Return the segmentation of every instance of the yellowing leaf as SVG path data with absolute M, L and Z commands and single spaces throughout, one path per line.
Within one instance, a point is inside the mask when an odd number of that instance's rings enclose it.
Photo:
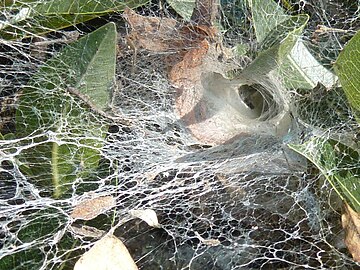
M 110 236 L 106 236 L 97 242 L 95 244 L 90 250 L 83 254 L 81 258 L 77 261 L 75 265 L 74 270 L 136 270 L 138 269 L 126 247 L 117 237 L 112 235 Z

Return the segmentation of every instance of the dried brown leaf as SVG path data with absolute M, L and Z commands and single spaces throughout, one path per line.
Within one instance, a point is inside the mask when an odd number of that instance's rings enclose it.
M 192 48 L 197 47 L 204 39 L 208 38 L 212 40 L 216 37 L 216 28 L 205 25 L 181 25 L 176 20 L 169 18 L 163 18 L 137 15 L 132 9 L 126 9 L 123 14 L 123 16 L 129 24 L 131 28 L 131 33 L 126 36 L 127 43 L 134 49 L 145 49 L 154 52 L 163 52 L 170 51 L 179 53 L 183 56 L 185 51 L 189 50 Z
M 220 240 L 216 239 L 204 239 L 199 233 L 195 231 L 195 236 L 204 244 L 208 246 L 217 246 L 221 244 Z
M 349 251 L 353 257 L 353 258 L 356 262 L 360 262 L 360 214 L 355 212 L 349 205 L 345 204 L 345 210 L 342 216 L 342 225 L 345 231 L 345 243 Z
M 127 21 L 131 27 L 131 33 L 127 37 L 127 41 L 133 46 L 137 48 L 141 48 L 149 50 L 155 52 L 161 52 L 169 50 L 174 41 L 177 37 L 177 31 L 176 29 L 177 21 L 173 19 L 167 18 L 149 17 L 143 16 L 136 14 L 133 10 L 129 9 L 125 9 L 123 16 Z
M 219 5 L 217 0 L 198 0 L 197 2 L 196 0 L 196 5 L 192 15 L 191 20 L 200 25 L 206 25 L 208 26 L 213 25 L 217 16 L 218 16 Z
M 177 96 L 175 102 L 175 106 L 176 112 L 182 121 L 192 134 L 196 138 L 203 143 L 210 144 L 220 144 L 228 141 L 237 134 L 239 134 L 239 130 L 233 125 L 224 125 L 224 124 L 236 119 L 237 115 L 236 109 L 224 102 L 225 98 L 221 99 L 218 96 L 226 96 L 230 94 L 230 82 L 224 78 L 224 64 L 218 60 L 222 54 L 222 50 L 219 51 L 216 45 L 208 42 L 205 38 L 198 47 L 188 51 L 181 62 L 175 65 L 170 72 L 169 77 L 170 82 L 177 88 Z
M 97 229 L 97 228 L 85 225 L 73 224 L 75 225 L 70 226 L 70 230 L 74 233 L 78 235 L 95 238 L 101 238 L 104 234 L 105 236 L 105 231 Z
M 209 48 L 209 44 L 207 40 L 203 40 L 198 47 L 191 49 L 185 53 L 182 60 L 173 66 L 169 73 L 169 79 L 172 84 L 178 88 L 190 88 L 196 84 L 197 84 L 200 79 L 202 70 L 201 71 L 201 67 L 203 60 L 207 53 Z
M 198 8 L 198 14 L 194 15 L 194 19 L 206 14 L 205 20 L 195 20 L 196 24 L 179 24 L 173 19 L 153 17 L 145 17 L 137 14 L 133 11 L 129 9 L 125 10 L 124 17 L 131 26 L 131 32 L 126 38 L 128 45 L 134 49 L 134 59 L 136 59 L 137 48 L 140 48 L 155 52 L 173 52 L 165 57 L 165 62 L 168 68 L 168 77 L 169 81 L 177 90 L 177 95 L 175 107 L 179 116 L 194 136 L 202 142 L 212 144 L 227 141 L 234 136 L 235 128 L 231 127 L 226 130 L 219 130 L 219 122 L 228 117 L 228 113 L 234 115 L 233 110 L 227 113 L 223 113 L 219 116 L 214 114 L 223 104 L 217 105 L 218 101 L 214 102 L 212 90 L 204 89 L 204 85 L 215 83 L 209 81 L 207 77 L 218 74 L 224 74 L 224 66 L 222 62 L 218 60 L 224 58 L 223 47 L 217 37 L 218 37 L 216 28 L 212 26 L 212 20 L 216 13 L 216 9 L 213 1 L 204 0 L 197 3 L 201 6 L 205 2 L 204 8 Z M 218 83 L 220 88 L 225 80 L 223 78 Z M 213 106 L 218 106 L 214 110 Z
M 90 220 L 105 212 L 115 206 L 116 204 L 115 198 L 111 196 L 103 196 L 101 197 L 93 198 L 85 200 L 79 203 L 73 210 L 71 214 L 71 217 L 75 219 Z

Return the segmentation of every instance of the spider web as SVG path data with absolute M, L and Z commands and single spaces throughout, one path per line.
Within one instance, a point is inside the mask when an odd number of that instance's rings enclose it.
M 111 231 L 124 242 L 139 269 L 356 269 L 360 266 L 354 262 L 344 243 L 344 232 L 341 226 L 341 201 L 329 183 L 314 165 L 288 147 L 287 143 L 299 143 L 314 135 L 324 139 L 340 139 L 348 145 L 357 147 L 358 126 L 340 86 L 325 79 L 333 73 L 324 73 L 318 78 L 312 73 L 306 83 L 295 77 L 292 69 L 280 69 L 278 62 L 270 70 L 247 69 L 267 44 L 258 42 L 254 14 L 245 0 L 222 0 L 218 8 L 216 24 L 223 48 L 219 54 L 216 46 L 210 46 L 202 64 L 182 73 L 173 69 L 185 54 L 197 50 L 194 55 L 200 55 L 203 44 L 198 35 L 199 28 L 180 28 L 188 24 L 172 1 L 154 1 L 135 9 L 137 15 L 127 12 L 113 13 L 46 34 L 27 34 L 25 38 L 14 40 L 3 36 L 0 55 L 1 73 L 1 125 L 0 216 L 0 269 L 72 269 L 82 254 L 107 232 Z M 112 93 L 106 109 L 98 109 L 88 97 L 71 88 L 59 91 L 60 87 L 46 88 L 45 83 L 33 84 L 39 70 L 53 67 L 49 61 L 68 45 L 109 22 L 115 22 L 117 30 L 116 76 L 110 88 Z M 357 1 L 295 1 L 273 1 L 285 15 L 309 14 L 310 18 L 295 47 L 305 46 L 317 64 L 329 70 L 347 41 L 354 35 L 359 26 L 358 16 L 359 8 Z M 74 219 L 71 211 L 84 199 L 108 196 L 115 198 L 115 204 L 88 220 Z M 84 160 L 57 173 L 69 176 L 57 187 L 52 183 L 53 173 L 41 168 L 54 168 L 52 156 L 55 150 L 59 153 L 58 163 L 89 152 Z M 149 38 L 139 37 L 139 26 L 129 16 L 141 16 L 141 22 L 151 17 L 157 23 L 154 35 Z M 160 226 L 156 228 L 133 216 L 132 210 L 155 210 Z M 183 29 L 186 34 L 167 47 L 161 47 L 163 37 L 174 29 Z M 3 7 L 1 17 L 3 23 L 15 24 L 18 13 L 13 14 Z M 202 13 L 193 20 L 204 28 L 211 20 L 212 14 Z M 60 61 L 52 74 L 72 73 L 67 63 Z M 250 70 L 243 84 L 236 74 L 240 70 Z M 99 68 L 92 73 L 93 78 L 105 76 Z M 264 13 L 278 21 L 282 15 Z M 205 32 L 205 40 L 212 39 L 206 27 Z M 340 161 L 332 170 L 340 170 Z M 237 55 L 228 57 L 235 50 Z

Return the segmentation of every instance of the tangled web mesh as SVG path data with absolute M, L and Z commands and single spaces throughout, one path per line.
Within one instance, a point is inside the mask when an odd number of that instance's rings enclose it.
M 129 23 L 117 13 L 40 37 L 31 37 L 18 41 L 2 40 L 0 56 L 1 66 L 1 134 L 5 136 L 23 128 L 16 120 L 32 116 L 34 131 L 1 140 L 0 203 L 0 269 L 71 269 L 83 253 L 106 232 L 111 231 L 124 242 L 139 269 L 357 269 L 358 265 L 352 259 L 343 242 L 344 234 L 341 224 L 341 202 L 329 184 L 314 166 L 286 146 L 290 142 L 297 143 L 314 134 L 324 138 L 344 138 L 348 144 L 356 144 L 358 127 L 340 87 L 326 87 L 320 84 L 310 90 L 295 86 L 290 91 L 285 89 L 283 78 L 273 74 L 252 74 L 246 85 L 257 85 L 249 91 L 262 99 L 260 112 L 253 113 L 256 109 L 255 99 L 248 101 L 241 97 L 243 109 L 225 112 L 225 117 L 207 119 L 187 117 L 179 102 L 182 92 L 169 79 L 169 59 L 178 52 L 174 49 L 159 51 L 138 47 L 125 37 L 132 31 Z M 38 87 L 26 97 L 21 92 L 40 68 L 49 65 L 46 61 L 71 42 L 74 34 L 81 36 L 110 21 L 117 23 L 119 51 L 116 61 L 116 77 L 112 87 L 112 97 L 105 117 L 78 94 L 55 87 L 51 90 Z M 300 39 L 323 66 L 330 68 L 344 45 L 358 29 L 358 4 L 353 1 L 295 1 L 275 1 L 278 5 L 290 14 L 309 13 L 311 17 Z M 240 56 L 233 61 L 223 60 L 225 71 L 246 68 L 254 59 L 257 45 L 250 10 L 241 0 L 222 0 L 220 6 L 221 21 L 223 45 L 227 47 L 245 43 L 254 55 Z M 94 149 L 100 149 L 101 157 L 97 166 L 80 175 L 83 164 L 75 164 L 66 172 L 71 180 L 63 182 L 62 196 L 54 199 L 55 187 L 50 188 L 53 177 L 39 168 L 37 174 L 28 174 L 27 169 L 53 166 L 51 154 L 57 146 L 71 145 L 60 154 L 76 156 L 87 140 L 91 141 Z M 75 219 L 71 216 L 74 206 L 85 198 L 112 196 L 116 200 L 112 208 L 87 221 Z M 215 105 L 211 110 L 218 112 L 224 107 L 234 108 L 234 99 L 216 93 L 216 81 L 226 80 L 214 63 L 203 72 L 203 85 L 210 81 L 206 94 Z M 184 23 L 167 2 L 154 1 L 136 10 L 140 15 L 174 19 L 180 25 Z M 132 210 L 154 209 L 161 228 L 154 228 L 131 215 Z M 19 99 L 29 98 L 34 106 L 17 106 Z M 4 10 L 0 17 L 7 21 L 12 15 Z M 225 139 L 211 135 L 225 133 Z M 107 131 L 100 137 L 95 130 Z M 69 67 L 58 65 L 59 72 Z M 239 88 L 239 97 L 247 91 Z M 208 61 L 222 62 L 218 57 Z M 83 162 L 91 162 L 91 155 Z

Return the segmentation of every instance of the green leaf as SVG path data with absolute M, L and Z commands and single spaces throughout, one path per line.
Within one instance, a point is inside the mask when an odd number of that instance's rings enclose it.
M 3 140 L 12 140 L 16 138 L 14 133 L 8 133 L 4 135 L 0 134 Z
M 39 249 L 40 248 L 35 248 L 31 250 L 22 250 L 13 252 L 2 257 L 0 261 L 0 268 L 6 270 L 12 269 L 16 269 L 20 266 L 22 266 L 26 269 L 30 268 L 25 266 L 31 262 L 31 266 L 29 266 L 33 269 L 41 269 L 45 256 Z
M 245 56 L 249 49 L 249 46 L 244 44 L 238 44 L 232 48 L 233 51 L 235 56 L 239 57 L 240 56 Z
M 36 1 L 32 0 L 30 1 L 15 1 L 15 3 L 4 8 L 3 13 L 8 15 L 8 19 L 4 21 L 0 22 L 0 38 L 7 39 L 19 39 L 33 35 L 39 35 L 87 21 L 106 14 L 110 13 L 123 11 L 126 7 L 133 8 L 146 4 L 149 0 L 106 0 L 102 1 L 86 0 L 58 0 Z
M 286 15 L 281 7 L 273 1 L 269 0 L 248 0 L 250 9 L 251 9 L 253 22 L 256 36 L 259 43 L 263 42 L 264 40 L 272 30 L 275 27 L 280 24 L 290 16 Z
M 319 83 L 328 87 L 333 86 L 337 79 L 335 75 L 321 65 L 311 54 L 301 41 L 297 39 L 294 43 L 284 37 L 294 30 L 293 37 L 301 34 L 300 28 L 302 23 L 306 24 L 304 16 L 307 15 L 291 16 L 287 15 L 281 7 L 276 1 L 268 0 L 248 0 L 248 4 L 251 10 L 252 16 L 252 22 L 254 26 L 256 37 L 262 51 L 258 56 L 253 66 L 249 69 L 249 73 L 258 70 L 262 73 L 265 73 L 275 68 L 288 89 L 299 88 L 312 89 Z M 270 48 L 272 44 L 278 43 L 283 37 L 288 44 L 279 49 L 275 48 Z M 282 4 L 290 8 L 289 3 L 282 1 Z
M 240 77 L 250 78 L 253 76 L 265 75 L 272 70 L 276 69 L 290 53 L 296 42 L 299 36 L 303 30 L 308 20 L 308 15 L 299 15 L 297 16 L 288 16 L 289 18 L 281 23 L 275 26 L 272 30 L 268 32 L 268 36 L 264 38 L 261 44 L 262 49 L 263 49 L 251 64 L 243 70 L 241 72 Z
M 57 234 L 62 232 L 67 222 L 67 216 L 61 208 L 64 206 L 60 205 L 46 204 L 42 205 L 41 210 L 34 206 L 31 210 L 19 212 L 21 216 L 26 216 L 27 218 L 22 220 L 18 220 L 17 236 L 19 240 L 19 245 L 9 253 L 1 257 L 0 262 L 0 269 L 41 269 L 45 260 L 51 258 L 51 254 L 45 254 L 42 251 L 44 247 L 51 248 L 52 244 L 45 240 L 52 236 L 53 237 Z M 63 242 L 63 236 L 58 239 Z M 71 249 L 71 245 L 68 245 L 68 250 Z M 31 266 L 28 264 L 31 260 Z
M 315 58 L 309 51 L 304 44 L 302 40 L 298 40 L 291 52 L 284 60 L 282 64 L 278 68 L 278 72 L 283 79 L 286 87 L 296 89 L 312 89 L 319 83 L 323 85 L 328 88 L 332 87 L 337 82 L 337 77 L 318 62 Z
M 187 21 L 189 21 L 195 7 L 195 0 L 167 0 L 167 1 L 172 8 L 184 19 Z
M 360 169 L 359 162 L 360 156 L 359 152 L 335 140 L 315 136 L 302 144 L 290 144 L 289 147 L 305 157 L 309 160 L 316 166 L 329 182 L 340 197 L 348 203 L 356 212 L 360 212 L 360 183 L 359 179 L 360 175 Z
M 97 111 L 105 108 L 109 100 L 109 90 L 113 82 L 115 74 L 116 46 L 116 30 L 113 22 L 108 24 L 91 33 L 65 48 L 42 66 L 22 92 L 16 116 L 16 122 L 17 138 L 23 138 L 24 147 L 19 157 L 22 170 L 40 184 L 47 186 L 52 183 L 54 197 L 60 197 L 71 185 L 76 178 L 87 176 L 95 172 L 100 158 L 100 152 L 107 129 L 107 126 Z M 83 95 L 89 96 L 89 101 L 84 101 L 66 90 L 75 88 Z
M 140 4 L 134 1 L 112 0 L 93 1 L 75 0 L 49 0 L 47 1 L 37 1 L 34 9 L 38 12 L 42 14 L 49 15 L 72 14 L 77 15 L 81 14 L 85 15 L 99 13 L 97 14 L 101 14 L 115 11 L 116 10 L 123 10 L 128 4 L 133 5 Z
M 335 64 L 335 70 L 339 78 L 340 82 L 350 104 L 355 110 L 360 111 L 360 48 L 360 30 L 351 39 L 344 48 L 340 54 Z
M 268 33 L 266 37 L 260 41 L 261 51 L 264 51 L 271 48 L 271 47 L 279 45 L 282 49 L 281 56 L 289 53 L 295 44 L 298 38 L 301 34 L 310 16 L 301 14 L 296 16 L 287 16 L 287 18 L 274 26 Z

